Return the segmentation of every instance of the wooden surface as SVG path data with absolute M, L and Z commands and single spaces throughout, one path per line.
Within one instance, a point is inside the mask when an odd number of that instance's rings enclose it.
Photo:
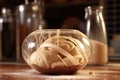
M 0 63 L 0 80 L 120 80 L 120 63 L 110 63 L 106 65 L 102 66 L 88 66 L 84 69 L 83 70 L 79 70 L 76 74 L 70 75 L 47 75 L 41 74 L 38 72 L 32 69 L 28 66 L 26 64 L 14 63 Z

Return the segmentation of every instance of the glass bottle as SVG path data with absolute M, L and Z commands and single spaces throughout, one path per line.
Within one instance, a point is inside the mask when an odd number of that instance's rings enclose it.
M 102 9 L 103 11 L 103 6 L 89 6 L 85 8 L 85 12 L 86 28 L 86 34 L 90 39 L 92 46 L 92 54 L 90 59 L 89 64 L 102 65 L 107 63 L 108 61 L 108 53 L 107 40 L 107 36 L 106 31 L 105 22 L 103 18 Z
M 16 40 L 15 33 L 15 28 L 13 16 L 10 9 L 8 8 L 4 8 L 6 7 L 2 8 L 1 12 L 0 23 L 0 61 L 15 61 L 16 45 L 15 38 Z
M 44 22 L 43 17 L 44 4 L 42 3 L 44 3 L 43 0 L 35 0 L 31 2 L 32 1 L 26 0 L 25 0 L 25 4 L 21 5 L 18 6 L 16 10 L 16 21 L 17 31 L 16 29 L 17 33 L 17 61 L 20 62 L 24 62 L 21 54 L 21 46 L 24 39 L 27 35 L 33 31 L 38 29 L 40 25 L 43 29 Z

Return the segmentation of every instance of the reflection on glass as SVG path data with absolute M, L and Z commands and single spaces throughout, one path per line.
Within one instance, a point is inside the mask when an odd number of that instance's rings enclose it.
M 85 8 L 85 13 L 86 11 L 85 15 L 86 23 L 86 33 L 89 38 L 90 38 L 92 45 L 92 49 L 93 47 L 92 52 L 92 56 L 89 63 L 92 64 L 106 64 L 108 62 L 108 58 L 107 43 L 107 38 L 105 23 L 103 18 L 102 13 L 103 6 L 89 6 Z

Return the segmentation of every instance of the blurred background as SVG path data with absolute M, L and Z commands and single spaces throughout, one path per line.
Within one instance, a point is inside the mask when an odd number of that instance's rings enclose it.
M 59 27 L 66 28 L 66 26 L 74 27 L 72 26 L 79 26 L 77 27 L 74 28 L 77 29 L 79 28 L 84 34 L 85 30 L 85 22 L 84 18 L 85 12 L 84 8 L 90 5 L 101 5 L 104 7 L 103 12 L 103 14 L 106 26 L 107 31 L 108 45 L 109 49 L 108 50 L 109 55 L 109 60 L 115 60 L 120 61 L 120 26 L 120 9 L 119 11 L 120 5 L 120 0 L 44 0 L 42 8 L 42 20 L 43 20 L 41 24 L 43 24 L 45 28 L 61 28 Z M 25 0 L 0 0 L 0 39 L 0 61 L 22 61 L 19 59 L 20 55 L 19 53 L 18 55 L 18 48 L 20 48 L 19 46 L 16 50 L 17 45 L 18 47 L 19 42 L 16 41 L 17 37 L 18 37 L 16 33 L 18 30 L 16 26 L 16 16 L 18 16 L 18 14 L 16 14 L 16 9 L 19 5 L 24 4 L 25 4 Z M 28 2 L 33 2 L 33 0 L 28 0 Z M 5 15 L 3 14 L 4 12 L 5 14 Z M 5 22 L 7 22 L 9 23 L 5 23 Z M 6 17 L 7 15 L 7 19 Z M 4 24 L 3 22 L 4 21 Z M 6 27 L 7 26 L 9 27 Z

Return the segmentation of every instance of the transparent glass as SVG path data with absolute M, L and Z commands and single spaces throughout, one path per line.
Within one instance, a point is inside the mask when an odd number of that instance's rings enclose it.
M 102 9 L 103 11 L 103 6 L 89 6 L 85 8 L 85 12 L 86 26 L 86 34 L 89 38 L 91 42 L 92 46 L 92 55 L 89 63 L 92 64 L 106 64 L 108 62 L 108 58 L 107 43 L 107 37 L 105 23 L 103 18 Z
M 34 0 L 34 2 L 30 2 L 27 0 L 25 0 L 25 4 L 21 5 L 18 6 L 16 10 L 16 22 L 17 30 L 16 28 L 17 38 L 17 61 L 23 62 L 24 61 L 22 57 L 21 48 L 22 43 L 26 36 L 33 31 L 38 29 L 39 27 L 39 26 L 43 28 L 44 28 L 43 12 L 43 10 L 44 6 L 43 8 L 43 3 L 42 1 L 44 0 Z
M 0 61 L 7 61 L 5 62 L 10 61 L 15 61 L 15 60 L 16 54 L 15 56 L 16 50 L 16 40 L 15 42 L 16 36 L 15 38 L 16 34 L 15 29 L 15 25 L 13 15 L 11 12 L 12 11 L 8 8 L 4 7 L 2 8 L 0 14 L 1 12 L 0 17 Z
M 91 54 L 91 45 L 87 36 L 80 32 L 80 31 L 68 29 L 44 29 L 40 30 L 37 30 L 28 35 L 25 39 L 22 45 L 22 53 L 24 58 L 28 65 L 29 65 L 33 68 L 42 73 L 49 74 L 70 74 L 75 72 L 79 69 L 80 69 L 84 68 L 87 64 L 89 59 L 89 57 Z

